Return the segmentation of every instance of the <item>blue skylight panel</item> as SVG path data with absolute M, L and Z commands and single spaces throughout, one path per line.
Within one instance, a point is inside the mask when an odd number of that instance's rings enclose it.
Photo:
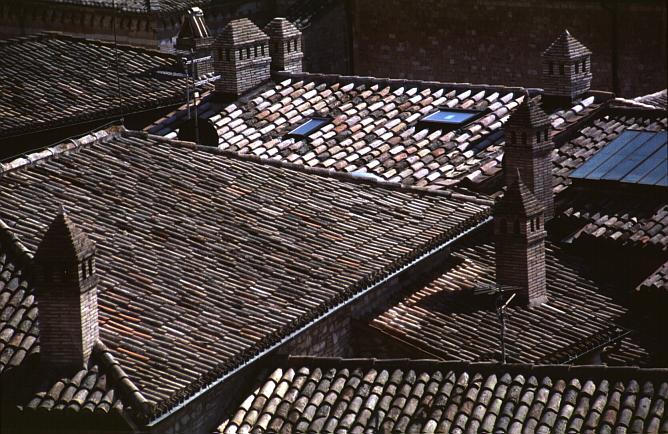
M 470 112 L 464 112 L 444 110 L 440 110 L 427 116 L 423 119 L 424 121 L 448 124 L 460 124 L 468 121 L 473 118 L 478 114 Z
M 301 137 L 305 137 L 313 133 L 321 128 L 330 121 L 329 119 L 323 118 L 312 118 L 305 123 L 292 130 L 288 134 L 288 136 Z

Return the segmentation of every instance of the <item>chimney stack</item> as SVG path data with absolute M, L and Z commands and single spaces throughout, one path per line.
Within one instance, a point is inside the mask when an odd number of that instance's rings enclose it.
M 545 249 L 544 242 L 546 235 L 544 228 L 543 206 L 523 183 L 520 174 L 516 172 L 516 176 L 504 195 L 496 204 L 494 216 L 494 227 L 496 266 L 496 280 L 499 285 L 511 286 L 519 288 L 517 295 L 521 301 L 530 306 L 539 305 L 547 301 L 546 277 L 545 272 Z
M 95 245 L 81 232 L 61 209 L 47 230 L 34 256 L 36 292 L 40 333 L 40 356 L 43 362 L 57 370 L 77 370 L 86 366 L 94 346 L 99 337 L 97 295 L 97 278 L 95 270 Z
M 556 105 L 571 104 L 590 90 L 592 77 L 591 68 L 591 51 L 571 35 L 568 30 L 564 30 L 560 36 L 542 53 L 543 79 L 544 94 L 547 98 L 552 100 Z
M 284 18 L 274 18 L 264 29 L 265 33 L 269 36 L 270 40 L 271 69 L 277 71 L 286 71 L 295 73 L 302 72 L 302 61 L 303 57 L 302 44 L 302 34 L 291 22 Z
M 186 16 L 184 17 L 180 31 L 177 37 L 175 47 L 178 53 L 189 59 L 192 63 L 184 66 L 191 76 L 198 78 L 213 72 L 213 63 L 211 59 L 211 47 L 214 39 L 204 19 L 204 12 L 198 7 L 192 7 L 187 12 Z
M 505 135 L 505 146 L 503 164 L 506 185 L 511 185 L 515 180 L 518 169 L 524 181 L 544 208 L 545 212 L 545 220 L 549 221 L 554 215 L 554 205 L 551 156 L 554 145 L 549 135 L 550 122 L 547 116 L 538 103 L 531 101 L 527 94 L 524 101 L 512 114 L 504 127 Z
M 215 83 L 215 92 L 217 96 L 226 99 L 235 98 L 259 85 L 270 78 L 270 68 L 271 58 L 269 52 L 269 37 L 248 19 L 244 18 L 231 21 L 216 38 L 213 45 L 214 69 L 216 74 L 221 76 Z

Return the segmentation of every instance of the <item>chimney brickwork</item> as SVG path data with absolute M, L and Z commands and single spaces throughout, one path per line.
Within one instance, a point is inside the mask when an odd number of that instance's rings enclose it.
M 94 346 L 99 337 L 97 297 L 97 277 L 95 271 L 95 245 L 74 224 L 62 210 L 52 222 L 40 244 L 34 258 L 36 291 L 40 332 L 40 356 L 43 362 L 51 367 L 59 369 L 80 369 L 87 364 Z
M 213 45 L 214 72 L 221 77 L 215 82 L 215 92 L 218 96 L 235 98 L 259 85 L 270 78 L 270 68 L 271 58 L 269 52 L 269 37 L 249 20 L 245 18 L 231 21 L 216 38 Z
M 277 71 L 302 72 L 302 61 L 303 57 L 302 42 L 302 34 L 291 22 L 284 18 L 275 18 L 263 29 L 270 39 L 271 69 Z
M 531 306 L 539 305 L 547 301 L 547 296 L 545 266 L 545 237 L 543 207 L 523 182 L 518 173 L 503 197 L 497 203 L 494 216 L 496 279 L 499 285 L 516 287 L 521 302 Z
M 192 77 L 199 78 L 207 74 L 213 73 L 213 62 L 211 59 L 211 49 L 214 39 L 211 32 L 206 23 L 202 9 L 198 7 L 193 7 L 188 10 L 182 22 L 181 28 L 176 40 L 175 46 L 178 55 L 182 55 L 193 62 L 189 65 L 183 65 Z
M 543 86 L 545 95 L 563 99 L 571 103 L 590 90 L 592 77 L 591 68 L 591 51 L 571 35 L 568 30 L 564 31 L 542 54 Z
M 503 165 L 506 185 L 511 185 L 515 180 L 518 170 L 526 184 L 544 208 L 545 219 L 549 221 L 554 215 L 554 203 L 551 154 L 554 146 L 549 134 L 550 123 L 547 116 L 537 103 L 529 100 L 528 95 L 524 101 L 511 115 L 504 128 L 505 132 L 505 145 Z

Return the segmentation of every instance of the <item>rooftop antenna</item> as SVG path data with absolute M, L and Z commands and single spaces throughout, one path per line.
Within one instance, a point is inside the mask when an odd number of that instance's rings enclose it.
M 506 364 L 506 345 L 505 341 L 506 327 L 506 309 L 515 297 L 518 287 L 493 284 L 479 284 L 474 287 L 474 295 L 491 295 L 495 296 L 495 303 L 497 315 L 500 323 L 501 358 L 502 363 Z M 506 300 L 505 297 L 507 293 L 513 293 Z
M 114 39 L 114 52 L 116 71 L 116 75 L 118 95 L 118 100 L 120 116 L 121 125 L 125 124 L 124 123 L 123 100 L 121 86 L 119 67 L 119 61 L 117 41 L 116 23 L 116 19 L 118 12 L 116 8 L 116 0 L 112 0 L 113 15 L 112 18 L 112 24 Z

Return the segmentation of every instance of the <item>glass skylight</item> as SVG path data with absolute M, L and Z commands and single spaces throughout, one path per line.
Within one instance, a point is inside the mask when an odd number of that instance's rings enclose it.
M 311 118 L 311 119 L 290 131 L 287 135 L 289 137 L 302 138 L 307 136 L 313 133 L 321 128 L 325 125 L 331 121 L 326 118 Z
M 431 130 L 440 129 L 444 131 L 451 131 L 469 123 L 484 113 L 482 111 L 461 109 L 440 108 L 435 112 L 430 114 L 422 118 L 418 123 L 418 128 L 427 128 Z

